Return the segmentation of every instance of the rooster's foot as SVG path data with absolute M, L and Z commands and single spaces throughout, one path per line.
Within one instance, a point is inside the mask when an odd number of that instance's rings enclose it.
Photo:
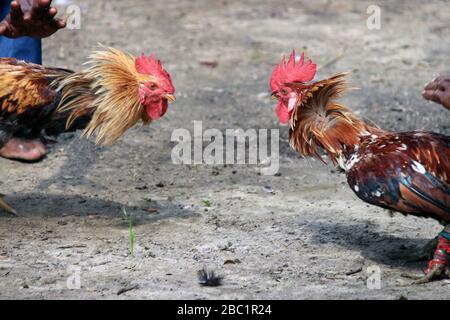
M 403 275 L 407 277 L 414 279 L 414 284 L 421 284 L 430 282 L 437 279 L 441 279 L 450 275 L 448 264 L 449 257 L 450 253 L 450 234 L 449 232 L 450 226 L 446 226 L 446 228 L 442 231 L 438 237 L 438 241 L 435 250 L 434 255 L 429 262 L 427 267 L 424 272 L 425 272 L 425 276 L 419 276 Z
M 3 198 L 4 198 L 4 195 L 0 194 L 0 208 L 3 209 L 9 213 L 13 215 L 17 215 L 17 214 L 16 210 L 11 207 L 11 206 L 7 204 Z
M 434 280 L 437 280 L 442 279 L 449 276 L 449 272 L 448 268 L 444 265 L 440 264 L 437 264 L 432 267 L 425 275 L 421 275 L 406 273 L 405 273 L 400 276 L 413 280 L 412 284 L 423 284 L 428 283 Z
M 424 275 L 406 274 L 401 275 L 403 276 L 410 279 L 414 279 L 413 284 L 423 284 L 428 283 L 434 280 L 437 280 L 442 279 L 449 276 L 449 272 L 448 267 L 442 264 L 436 264 L 429 270 L 425 272 L 428 272 Z

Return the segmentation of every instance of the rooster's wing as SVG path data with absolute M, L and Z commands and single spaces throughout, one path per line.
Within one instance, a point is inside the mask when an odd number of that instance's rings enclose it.
M 434 218 L 439 221 L 450 222 L 450 137 L 434 133 L 422 132 L 409 132 L 405 133 L 390 133 L 366 144 L 361 145 L 360 149 L 348 163 L 352 166 L 347 171 L 348 182 L 359 198 L 369 203 L 403 213 Z

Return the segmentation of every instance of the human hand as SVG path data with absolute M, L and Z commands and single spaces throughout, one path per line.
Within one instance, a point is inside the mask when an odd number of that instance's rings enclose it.
M 52 0 L 16 0 L 11 2 L 11 10 L 8 16 L 4 20 L 0 22 L 0 35 L 1 35 L 11 38 L 16 38 L 26 36 L 41 38 L 49 37 L 50 36 L 60 29 L 64 28 L 66 25 L 66 20 L 55 18 L 58 9 L 50 7 Z
M 430 100 L 434 102 L 442 104 L 445 107 L 450 110 L 450 76 L 439 76 L 425 86 L 424 90 L 422 94 L 425 99 Z

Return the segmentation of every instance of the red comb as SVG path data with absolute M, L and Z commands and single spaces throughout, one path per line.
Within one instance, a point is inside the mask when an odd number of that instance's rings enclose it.
M 139 73 L 144 74 L 151 75 L 157 78 L 161 81 L 164 88 L 169 92 L 173 93 L 174 90 L 171 78 L 168 72 L 165 71 L 162 65 L 160 60 L 156 60 L 152 54 L 147 58 L 143 52 L 140 57 L 136 58 L 135 65 L 136 69 Z
M 153 74 L 166 72 L 163 70 L 160 60 L 156 61 L 153 56 L 154 55 L 151 55 L 147 58 L 143 52 L 140 57 L 136 59 L 136 61 L 135 65 L 138 72 L 144 74 Z
M 316 64 L 309 60 L 304 64 L 304 53 L 302 53 L 299 63 L 295 63 L 295 50 L 293 50 L 287 63 L 284 55 L 280 64 L 275 67 L 272 73 L 270 80 L 271 91 L 273 92 L 278 90 L 284 83 L 291 82 L 306 82 L 310 81 L 314 78 L 317 68 Z

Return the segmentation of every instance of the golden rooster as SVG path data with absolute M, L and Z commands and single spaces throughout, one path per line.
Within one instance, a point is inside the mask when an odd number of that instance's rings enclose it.
M 163 116 L 167 110 L 169 101 L 175 101 L 174 88 L 170 75 L 153 56 L 147 57 L 143 54 L 138 58 L 113 48 L 94 52 L 90 57 L 87 69 L 77 72 L 61 69 L 45 67 L 9 58 L 0 59 L 0 148 L 4 146 L 16 132 L 25 132 L 31 138 L 37 138 L 43 133 L 54 137 L 64 132 L 84 129 L 83 137 L 89 137 L 96 133 L 96 144 L 110 145 L 116 141 L 129 129 L 141 120 L 145 125 Z M 16 212 L 0 197 L 0 207 L 11 213 Z
M 417 280 L 420 284 L 449 273 L 448 267 L 450 252 L 450 137 L 440 134 L 422 131 L 404 132 L 389 132 L 365 123 L 348 108 L 336 101 L 347 88 L 344 72 L 321 81 L 313 81 L 317 66 L 310 60 L 304 63 L 304 54 L 296 64 L 294 50 L 287 64 L 284 59 L 273 71 L 270 82 L 272 96 L 278 100 L 276 113 L 282 123 L 289 123 L 289 138 L 291 146 L 303 156 L 312 156 L 322 160 L 320 152 L 326 153 L 335 165 L 337 164 L 345 171 L 349 185 L 358 197 L 364 201 L 377 206 L 405 214 L 433 218 L 445 226 L 444 230 L 439 234 L 436 250 L 425 271 L 426 275 Z

